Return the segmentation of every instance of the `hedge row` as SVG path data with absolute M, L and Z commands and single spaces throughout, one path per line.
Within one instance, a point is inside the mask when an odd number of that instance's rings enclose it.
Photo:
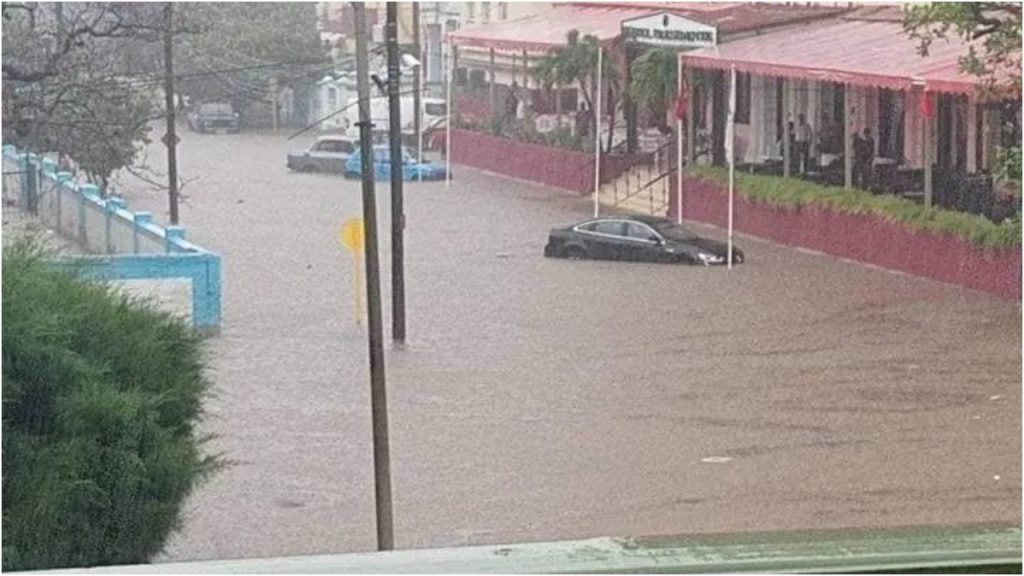
M 24 244 L 4 248 L 2 266 L 2 328 L 3 570 L 41 569 L 145 562 L 162 549 L 167 538 L 178 526 L 183 499 L 200 480 L 218 465 L 217 459 L 203 455 L 196 427 L 207 386 L 202 367 L 201 341 L 189 324 L 122 295 L 107 285 L 80 281 L 72 273 L 52 270 L 38 249 Z
M 735 172 L 735 190 L 750 200 L 787 209 L 797 209 L 806 205 L 820 207 L 844 213 L 877 215 L 887 220 L 900 223 L 911 229 L 959 236 L 976 245 L 995 250 L 1021 245 L 1021 218 L 1020 214 L 999 224 L 979 215 L 936 208 L 927 208 L 911 200 L 889 195 L 877 195 L 862 190 L 820 185 L 799 179 Z M 728 168 L 712 166 L 694 166 L 691 171 L 696 175 L 713 180 L 721 185 L 728 184 Z

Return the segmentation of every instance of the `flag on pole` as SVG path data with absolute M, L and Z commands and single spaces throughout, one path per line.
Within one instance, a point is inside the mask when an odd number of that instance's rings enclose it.
M 736 73 L 735 64 L 731 68 L 731 75 L 726 140 L 725 144 L 729 167 L 729 181 L 727 243 L 727 266 L 731 271 L 733 260 L 733 227 L 734 205 L 734 171 L 735 167 L 734 148 L 735 117 L 736 101 Z
M 685 120 L 688 108 L 688 88 L 684 80 L 679 85 L 679 93 L 676 100 L 674 113 L 677 120 L 681 122 Z
M 725 148 L 729 164 L 732 165 L 734 158 L 734 143 L 736 100 L 736 73 L 734 67 L 731 72 L 731 78 L 728 105 Z
M 929 92 L 923 92 L 921 96 L 919 111 L 921 115 L 926 118 L 932 118 L 934 115 L 934 107 L 933 100 Z

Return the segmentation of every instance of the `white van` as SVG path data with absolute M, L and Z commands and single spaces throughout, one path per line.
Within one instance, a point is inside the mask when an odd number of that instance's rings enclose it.
M 436 98 L 423 98 L 421 102 L 423 111 L 421 126 L 424 132 L 443 124 L 447 116 L 447 105 L 445 100 Z M 387 132 L 389 125 L 389 103 L 387 97 L 372 97 L 370 101 L 370 107 L 371 119 L 374 124 L 374 132 L 382 130 Z M 400 111 L 402 123 L 402 132 L 406 135 L 412 135 L 414 131 L 414 100 L 412 96 L 401 96 L 400 101 Z M 358 124 L 359 113 L 355 97 L 349 100 L 350 107 L 346 111 L 347 136 L 358 138 Z

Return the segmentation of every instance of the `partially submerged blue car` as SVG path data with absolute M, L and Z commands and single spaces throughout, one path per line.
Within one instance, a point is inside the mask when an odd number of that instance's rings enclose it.
M 404 145 L 402 151 L 402 170 L 403 180 L 440 180 L 445 178 L 446 172 L 445 166 L 436 162 L 418 161 L 415 157 Z M 387 180 L 391 178 L 391 172 L 390 149 L 389 145 L 375 145 L 373 149 L 374 178 L 380 180 Z M 349 156 L 346 162 L 345 175 L 352 178 L 358 178 L 362 175 L 361 164 L 361 150 L 357 148 Z

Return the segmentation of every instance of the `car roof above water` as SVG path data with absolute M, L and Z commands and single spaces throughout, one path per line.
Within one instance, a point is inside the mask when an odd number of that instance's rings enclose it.
M 584 221 L 587 222 L 606 220 L 630 220 L 644 223 L 650 225 L 658 225 L 673 222 L 666 218 L 657 216 L 640 214 L 621 214 L 619 215 L 613 215 L 601 216 Z

